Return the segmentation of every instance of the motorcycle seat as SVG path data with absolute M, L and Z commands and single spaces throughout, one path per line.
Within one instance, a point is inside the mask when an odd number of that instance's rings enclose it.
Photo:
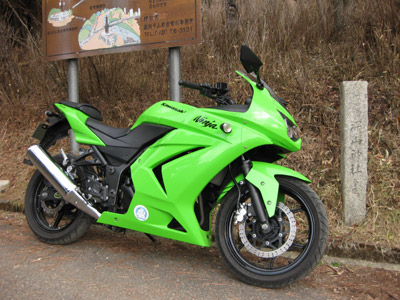
M 76 103 L 68 101 L 60 101 L 59 103 L 66 106 L 76 109 L 84 113 L 90 117 L 95 119 L 99 121 L 101 121 L 103 120 L 101 114 L 99 110 L 90 104 L 86 103 Z
M 122 147 L 126 147 L 139 148 L 153 138 L 164 134 L 172 130 L 173 128 L 160 125 L 152 124 L 143 124 L 139 126 L 132 130 L 129 128 L 116 128 L 112 127 L 92 118 L 88 118 L 86 121 L 86 125 L 108 146 Z
M 125 163 L 132 159 L 136 153 L 145 147 L 145 146 L 163 136 L 167 133 L 174 129 L 174 128 L 161 125 L 146 123 L 142 124 L 131 130 L 131 128 L 114 128 L 92 118 L 88 118 L 85 123 L 96 136 L 100 138 L 105 145 L 104 147 L 99 147 L 99 149 L 113 165 L 120 165 L 121 163 Z
M 96 119 L 92 118 L 88 118 L 86 121 L 86 125 L 91 128 L 96 130 L 114 139 L 116 139 L 126 135 L 130 133 L 130 128 L 117 128 L 107 125 L 100 121 Z

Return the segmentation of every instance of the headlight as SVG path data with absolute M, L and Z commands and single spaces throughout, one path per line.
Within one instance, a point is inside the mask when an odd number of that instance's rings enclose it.
M 300 132 L 297 126 L 294 125 L 292 121 L 287 118 L 284 114 L 280 112 L 280 113 L 284 120 L 287 128 L 287 133 L 290 139 L 291 139 L 295 142 L 296 141 L 300 138 Z

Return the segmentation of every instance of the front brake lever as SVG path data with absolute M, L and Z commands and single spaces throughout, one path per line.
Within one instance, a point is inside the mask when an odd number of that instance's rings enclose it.
M 221 95 L 223 96 L 216 97 L 215 100 L 218 104 L 223 105 L 229 105 L 236 104 L 233 99 L 232 99 L 227 95 Z
M 200 94 L 204 96 L 208 97 L 212 99 L 215 99 L 216 97 L 212 95 L 214 94 L 212 86 L 209 84 L 201 84 L 202 89 L 200 90 Z

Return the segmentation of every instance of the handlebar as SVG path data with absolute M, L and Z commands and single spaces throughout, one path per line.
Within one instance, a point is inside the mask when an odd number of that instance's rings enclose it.
M 187 88 L 195 89 L 201 91 L 202 87 L 202 85 L 194 83 L 188 81 L 181 80 L 179 81 L 179 85 L 180 85 Z
M 206 83 L 202 84 L 198 84 L 194 83 L 188 81 L 180 80 L 178 84 L 184 87 L 199 90 L 201 95 L 208 97 L 214 100 L 219 104 L 224 105 L 231 104 L 235 104 L 235 102 L 227 95 L 226 95 L 229 91 L 228 87 L 227 89 L 227 84 L 222 82 L 219 82 L 212 86 L 211 85 Z

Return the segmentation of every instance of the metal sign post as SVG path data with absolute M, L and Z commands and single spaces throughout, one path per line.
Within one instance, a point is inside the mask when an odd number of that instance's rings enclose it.
M 172 47 L 174 48 L 169 48 L 169 63 L 170 67 L 169 71 L 170 81 L 170 99 L 177 102 L 181 102 L 181 89 L 179 85 L 180 75 L 180 47 Z
M 70 102 L 79 103 L 79 74 L 78 59 L 76 58 L 74 59 L 68 59 L 68 99 Z M 70 143 L 71 151 L 74 155 L 79 153 L 79 144 L 76 142 L 74 134 L 72 130 L 70 130 Z

